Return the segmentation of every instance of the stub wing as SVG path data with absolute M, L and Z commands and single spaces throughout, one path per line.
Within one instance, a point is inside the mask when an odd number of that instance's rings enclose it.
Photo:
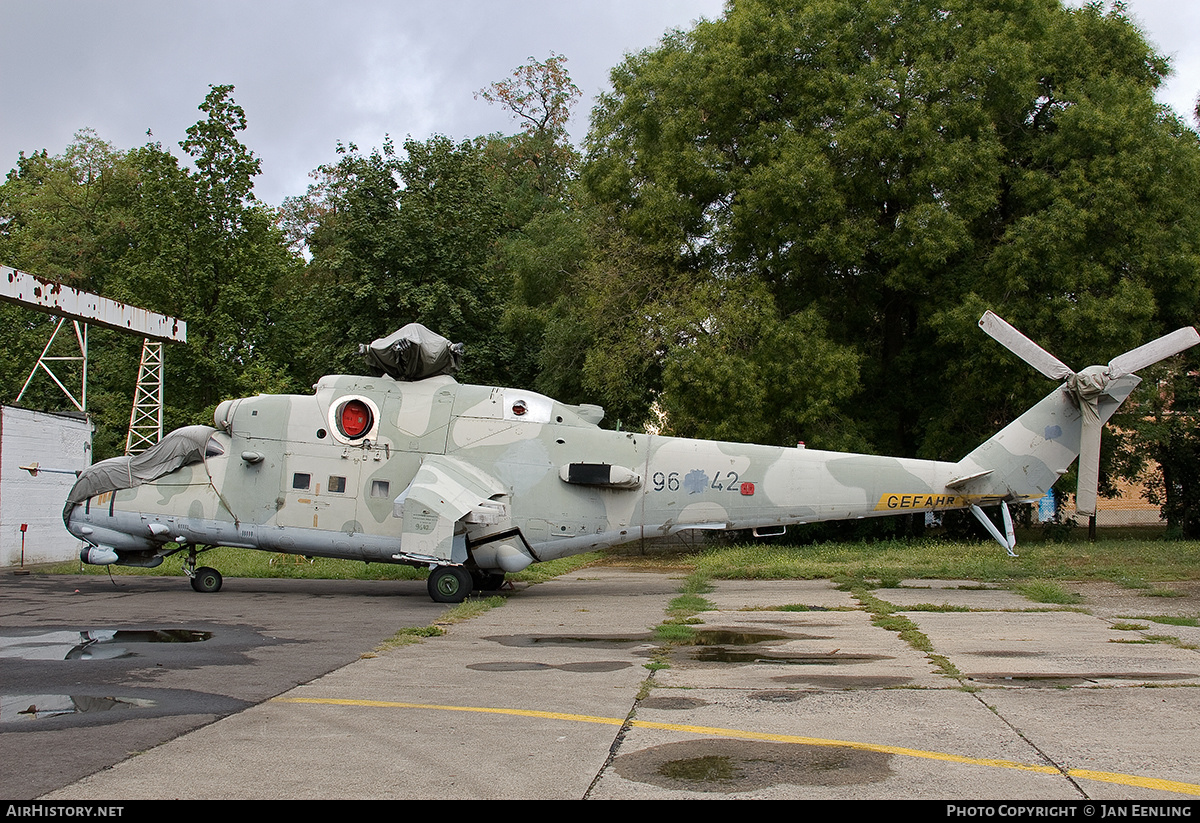
M 395 514 L 402 519 L 401 551 L 405 558 L 441 563 L 462 563 L 466 558 L 465 543 L 456 551 L 454 536 L 456 523 L 465 518 L 483 519 L 493 515 L 497 510 L 493 498 L 505 495 L 505 489 L 496 479 L 462 460 L 442 455 L 429 455 L 423 461 L 421 467 L 411 483 L 395 501 Z

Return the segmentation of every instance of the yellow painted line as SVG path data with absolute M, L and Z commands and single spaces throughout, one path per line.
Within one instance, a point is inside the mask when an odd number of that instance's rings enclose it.
M 725 728 L 663 723 L 634 720 L 629 723 L 633 727 L 730 738 L 815 746 L 837 747 L 964 764 L 1010 769 L 1052 775 L 1063 774 L 1057 767 L 1021 763 L 1005 760 L 967 757 L 947 753 L 876 744 L 788 735 L 761 733 Z M 625 719 L 564 713 L 505 708 L 459 706 L 382 701 L 323 698 L 279 697 L 271 701 L 283 703 L 352 706 L 376 708 L 401 708 L 505 715 L 619 726 L 625 723 Z M 1071 777 L 1191 795 L 1200 796 L 1200 784 L 1181 782 L 1119 773 L 1095 771 L 1086 769 L 1067 769 L 1066 774 Z
M 277 697 L 270 702 L 353 706 L 379 708 L 402 708 L 509 715 L 563 720 L 620 726 L 626 721 L 622 719 L 517 709 L 473 707 L 381 701 L 355 700 L 324 698 L 301 698 Z

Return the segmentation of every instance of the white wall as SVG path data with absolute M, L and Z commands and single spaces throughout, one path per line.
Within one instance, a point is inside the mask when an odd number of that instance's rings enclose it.
M 68 493 L 76 478 L 73 472 L 87 468 L 91 462 L 92 423 L 72 416 L 32 411 L 8 406 L 0 406 L 0 567 L 18 565 L 21 561 L 22 537 L 21 524 L 26 524 L 24 559 L 26 564 L 68 560 L 77 556 L 80 542 L 66 531 L 62 519 L 62 511 Z M 38 463 L 42 470 L 35 477 L 19 467 Z M 67 471 L 72 473 L 49 472 L 44 469 Z

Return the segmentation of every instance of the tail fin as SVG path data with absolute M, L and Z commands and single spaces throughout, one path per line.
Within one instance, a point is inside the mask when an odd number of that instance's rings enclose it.
M 948 484 L 960 494 L 985 499 L 1017 501 L 1037 499 L 1044 495 L 1079 456 L 1083 424 L 1081 411 L 1064 385 L 1060 386 L 1006 427 L 958 462 L 957 479 Z M 1125 375 L 1110 382 L 1099 402 L 1100 423 L 1107 422 L 1141 381 L 1136 375 Z

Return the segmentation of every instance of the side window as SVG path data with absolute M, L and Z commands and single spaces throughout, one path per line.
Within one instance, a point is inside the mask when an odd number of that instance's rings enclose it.
M 346 485 L 346 477 L 330 476 L 328 479 L 327 490 L 331 493 L 344 493 Z
M 370 496 L 373 498 L 386 498 L 390 497 L 389 490 L 390 485 L 388 481 L 382 480 L 373 480 L 371 485 Z
M 292 490 L 307 490 L 310 488 L 311 480 L 311 475 L 307 473 L 293 473 Z

